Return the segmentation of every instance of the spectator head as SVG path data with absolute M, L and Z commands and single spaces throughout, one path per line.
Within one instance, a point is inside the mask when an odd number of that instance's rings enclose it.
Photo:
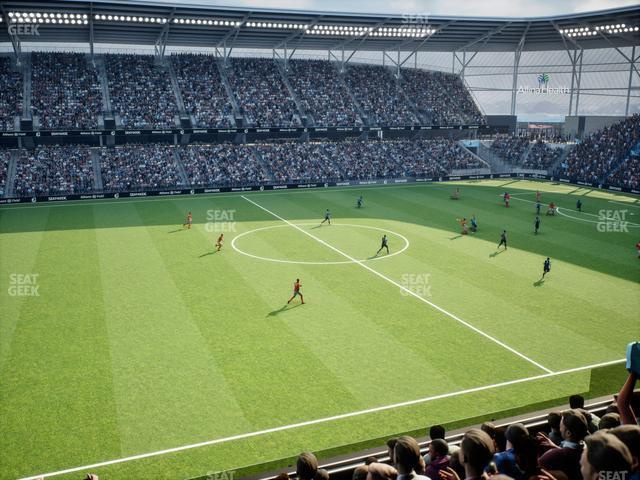
M 525 445 L 525 443 L 529 436 L 529 432 L 523 424 L 520 423 L 510 424 L 506 431 L 505 435 L 507 442 L 507 448 L 512 448 L 517 451 L 521 450 Z
M 606 413 L 601 419 L 599 425 L 600 430 L 612 429 L 617 427 L 621 425 L 619 413 Z
M 416 440 L 409 436 L 402 436 L 398 438 L 394 448 L 394 456 L 396 468 L 399 474 L 409 474 L 413 471 L 418 471 L 422 470 L 420 449 Z
M 583 480 L 600 480 L 602 477 L 601 473 L 606 472 L 608 478 L 617 478 L 622 479 L 626 478 L 631 469 L 632 459 L 630 452 L 624 443 L 615 436 L 606 432 L 597 432 L 585 439 L 585 447 L 582 453 L 580 464 Z
M 449 453 L 449 447 L 447 442 L 443 439 L 434 439 L 429 445 L 429 455 L 431 460 L 433 461 L 433 459 L 445 456 Z
M 632 469 L 635 473 L 640 472 L 640 426 L 636 425 L 623 425 L 612 429 L 608 432 L 616 437 L 624 443 L 629 450 L 632 457 Z
M 466 476 L 480 476 L 492 458 L 494 453 L 494 443 L 488 434 L 478 429 L 472 429 L 465 433 L 460 446 L 460 460 L 465 469 Z
M 302 452 L 298 457 L 296 467 L 296 474 L 300 480 L 310 480 L 314 479 L 316 474 L 318 470 L 318 464 L 317 459 L 313 453 L 309 452 Z
M 453 452 L 450 456 L 449 461 L 450 467 L 457 473 L 459 478 L 465 478 L 465 470 L 463 466 L 460 461 L 460 450 L 458 449 Z
M 289 480 L 289 476 L 286 472 L 282 472 L 276 476 L 275 479 L 276 480 Z
M 395 446 L 397 442 L 397 438 L 389 438 L 386 443 L 388 452 L 388 455 L 390 459 L 391 464 L 395 464 L 395 459 L 394 452 Z
M 378 461 L 377 457 L 373 456 L 372 456 L 365 458 L 365 465 L 369 465 L 373 463 L 377 463 Z
M 429 436 L 431 440 L 440 439 L 444 439 L 445 437 L 445 430 L 443 426 L 441 425 L 434 425 L 430 427 L 429 432 Z
M 557 411 L 553 411 L 548 413 L 547 418 L 548 425 L 550 430 L 553 431 L 559 431 L 562 418 L 562 416 L 561 412 Z
M 500 426 L 501 427 L 496 427 L 495 434 L 494 442 L 496 447 L 496 451 L 502 451 L 506 450 L 506 427 Z
M 491 422 L 484 422 L 481 426 L 481 430 L 488 434 L 492 439 L 495 439 L 496 435 L 496 429 L 495 425 Z
M 381 463 L 374 463 L 368 466 L 368 471 L 367 480 L 396 480 L 398 473 L 396 469 L 393 466 Z
M 352 480 L 366 480 L 368 473 L 369 469 L 367 465 L 359 465 L 359 466 L 355 468 L 352 476 Z
M 585 398 L 580 395 L 574 394 L 576 395 L 571 395 L 569 398 L 569 403 L 570 409 L 580 409 L 584 408 L 585 400 L 583 399 Z
M 329 480 L 330 478 L 330 476 L 327 470 L 323 469 L 318 469 L 314 478 L 314 480 Z
M 578 411 L 581 412 L 587 422 L 588 429 L 588 433 L 590 434 L 595 433 L 598 429 L 597 425 L 594 423 L 593 418 L 590 412 L 583 408 L 579 408 Z
M 578 410 L 570 409 L 562 413 L 562 419 L 560 427 L 560 431 L 563 439 L 578 443 L 584 439 L 588 433 L 588 424 L 583 414 Z

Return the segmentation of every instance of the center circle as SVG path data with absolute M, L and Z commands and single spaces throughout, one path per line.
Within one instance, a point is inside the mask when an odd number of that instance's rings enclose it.
M 335 265 L 357 263 L 380 260 L 392 257 L 404 252 L 409 246 L 409 240 L 404 236 L 391 230 L 372 226 L 354 224 L 332 223 L 328 228 L 336 226 L 360 228 L 382 232 L 396 236 L 403 240 L 404 244 L 401 249 L 391 254 L 379 257 L 363 259 L 359 259 L 339 261 L 309 261 L 287 260 L 260 256 L 244 251 L 237 246 L 236 241 L 243 237 L 257 232 L 285 227 L 292 228 L 312 225 L 317 227 L 317 223 L 298 223 L 292 226 L 285 223 L 283 224 L 274 225 L 253 229 L 242 233 L 234 237 L 231 243 L 232 248 L 239 253 L 252 258 L 272 262 L 292 264 L 315 265 Z

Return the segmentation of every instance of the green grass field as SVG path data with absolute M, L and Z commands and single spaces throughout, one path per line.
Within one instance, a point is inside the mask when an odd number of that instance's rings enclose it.
M 552 402 L 574 393 L 593 391 L 592 368 L 622 359 L 627 342 L 640 338 L 640 263 L 633 247 L 640 238 L 640 202 L 634 198 L 565 185 L 519 181 L 459 182 L 461 200 L 450 200 L 451 184 L 436 184 L 258 193 L 1 207 L 0 217 L 0 479 L 13 479 L 72 469 L 54 477 L 76 479 L 91 470 L 102 478 L 189 478 L 226 470 L 248 471 L 286 463 L 302 449 L 335 453 L 398 433 L 419 431 L 434 423 L 453 424 Z M 541 234 L 533 236 L 534 190 L 541 189 L 543 202 L 557 201 L 561 214 L 542 218 Z M 610 225 L 625 215 L 626 232 L 599 232 L 601 209 L 614 211 Z M 616 362 L 602 378 L 604 392 L 617 388 L 625 366 Z M 480 230 L 474 235 L 460 236 L 457 218 L 477 214 Z M 301 278 L 306 304 L 286 306 L 295 278 Z M 393 256 L 372 259 L 385 231 Z M 495 251 L 503 227 L 510 234 L 508 251 Z M 326 207 L 332 210 L 334 225 L 317 227 Z M 223 228 L 226 240 L 221 253 L 214 253 L 213 243 Z M 180 225 L 189 209 L 194 215 L 194 228 L 186 230 Z M 552 272 L 541 282 L 542 262 L 550 255 Z M 513 196 L 509 210 L 502 205 L 500 194 L 507 189 Z M 583 213 L 573 211 L 578 195 L 584 202 Z M 358 194 L 364 194 L 364 209 L 354 208 Z M 15 288 L 30 279 L 37 290 Z

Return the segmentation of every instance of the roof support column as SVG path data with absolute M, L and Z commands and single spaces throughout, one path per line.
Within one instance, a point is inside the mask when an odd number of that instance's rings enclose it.
M 570 55 L 572 67 L 570 94 L 569 110 L 568 115 L 570 116 L 572 115 L 574 90 L 576 75 L 577 53 L 577 49 L 573 51 L 573 56 Z
M 637 59 L 635 55 L 636 47 L 633 45 L 632 49 L 630 61 L 629 77 L 628 84 L 625 109 L 625 116 L 629 116 L 630 99 L 632 86 L 633 72 L 635 68 L 635 63 Z
M 579 55 L 579 61 L 577 78 L 576 85 L 577 83 L 576 101 L 575 106 L 575 110 L 574 114 L 577 116 L 578 115 L 580 95 L 581 76 L 582 72 L 583 56 L 584 51 L 585 50 L 581 49 Z
M 517 85 L 519 70 L 519 66 L 521 54 L 521 50 L 522 49 L 518 48 L 514 55 L 513 74 L 512 82 L 511 101 L 510 115 L 515 115 L 517 103 Z

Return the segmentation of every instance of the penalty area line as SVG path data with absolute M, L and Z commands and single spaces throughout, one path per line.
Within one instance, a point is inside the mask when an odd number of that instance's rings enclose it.
M 539 363 L 494 337 L 458 317 L 452 313 L 437 305 L 367 265 L 363 262 L 353 257 L 298 226 L 243 195 L 242 198 L 276 218 L 282 221 L 301 232 L 356 264 L 367 270 L 382 279 L 392 284 L 408 294 L 414 297 L 484 337 L 502 347 L 510 352 L 540 369 L 548 373 L 552 373 L 552 371 Z
M 446 393 L 368 409 L 281 426 L 259 431 L 251 432 L 177 447 L 110 460 L 27 477 L 23 477 L 18 480 L 39 480 L 72 473 L 91 470 L 99 468 L 178 452 L 235 441 L 298 428 L 330 422 L 347 418 L 430 402 L 436 400 L 449 398 L 533 381 L 548 378 L 584 371 L 596 368 L 608 366 L 625 362 L 626 358 L 542 374 L 535 376 L 518 379 Z

